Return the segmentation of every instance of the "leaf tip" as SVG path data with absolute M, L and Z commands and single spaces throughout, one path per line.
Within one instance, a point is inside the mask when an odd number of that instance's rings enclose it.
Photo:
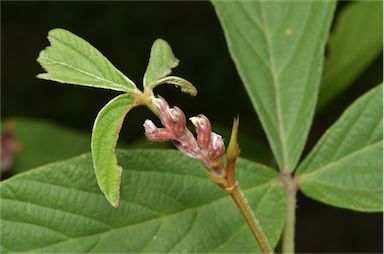
M 52 36 L 59 33 L 69 33 L 73 34 L 72 33 L 65 29 L 61 28 L 55 28 L 51 29 L 48 33 L 48 37 Z
M 43 79 L 44 75 L 44 73 L 40 73 L 36 75 L 36 78 Z
M 48 78 L 47 77 L 48 73 L 40 73 L 36 75 L 37 78 L 47 80 Z
M 102 189 L 107 200 L 114 208 L 118 208 L 119 207 L 120 195 L 120 176 L 122 175 L 119 175 L 119 179 L 117 184 L 113 187 L 115 189 L 112 191 L 105 191 Z
M 187 89 L 183 88 L 181 88 L 181 91 L 184 93 L 186 93 L 194 97 L 195 96 L 196 96 L 198 92 L 196 88 L 192 85 L 192 86 Z
M 108 200 L 110 203 L 114 208 L 118 208 L 119 206 L 119 200 L 117 200 L 113 202 L 110 201 L 112 200 Z
M 113 206 L 114 208 L 118 208 L 119 206 L 119 189 L 117 189 L 117 192 L 113 193 L 105 192 L 102 190 L 104 194 L 105 197 L 112 207 Z M 116 187 L 119 188 L 119 187 L 120 186 Z

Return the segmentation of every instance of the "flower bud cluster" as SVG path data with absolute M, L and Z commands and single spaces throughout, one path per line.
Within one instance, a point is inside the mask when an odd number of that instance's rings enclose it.
M 153 101 L 160 113 L 160 119 L 164 127 L 160 128 L 156 127 L 154 123 L 150 120 L 146 120 L 144 124 L 145 132 L 146 136 L 149 141 L 165 141 L 169 140 L 182 152 L 188 156 L 201 160 L 208 168 L 213 173 L 219 175 L 225 174 L 222 157 L 225 153 L 225 148 L 223 140 L 221 136 L 211 131 L 211 124 L 208 118 L 201 114 L 190 118 L 191 121 L 196 128 L 197 136 L 197 140 L 186 126 L 186 120 L 185 115 L 181 109 L 177 107 L 170 108 L 167 102 L 161 98 L 154 98 Z

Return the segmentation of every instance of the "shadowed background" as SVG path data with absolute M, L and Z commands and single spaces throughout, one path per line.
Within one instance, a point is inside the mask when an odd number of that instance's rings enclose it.
M 24 117 L 49 121 L 61 126 L 68 127 L 89 135 L 97 113 L 109 100 L 118 94 L 112 91 L 64 85 L 49 81 L 39 80 L 34 76 L 43 71 L 36 61 L 39 51 L 49 44 L 46 38 L 49 29 L 60 27 L 68 30 L 87 40 L 98 49 L 119 69 L 141 88 L 141 82 L 148 61 L 151 44 L 157 38 L 162 38 L 168 41 L 181 64 L 172 73 L 189 80 L 197 87 L 199 94 L 194 98 L 181 93 L 172 86 L 164 86 L 156 90 L 172 104 L 180 106 L 189 117 L 202 112 L 209 117 L 222 135 L 228 140 L 233 116 L 240 112 L 240 130 L 246 138 L 240 144 L 246 157 L 274 166 L 266 138 L 228 52 L 222 30 L 213 8 L 210 2 L 26 2 L 1 2 L 1 119 Z M 309 199 L 299 193 L 297 215 L 297 252 L 382 252 L 382 213 L 359 213 L 327 206 Z M 358 77 L 350 88 L 339 96 L 315 117 L 305 152 L 309 151 L 324 132 L 350 103 L 382 80 L 382 54 Z M 146 118 L 155 118 L 144 108 L 138 108 L 128 115 L 121 133 L 120 141 L 128 144 L 142 140 L 143 136 L 142 124 Z M 349 3 L 343 2 L 338 7 L 338 12 Z M 250 140 L 256 140 L 248 144 L 244 143 Z

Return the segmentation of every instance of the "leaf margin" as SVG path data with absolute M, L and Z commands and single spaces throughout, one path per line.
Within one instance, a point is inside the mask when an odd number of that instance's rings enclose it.
M 354 155 L 369 147 L 369 148 L 378 146 L 379 151 L 381 147 L 381 155 L 383 150 L 383 135 L 381 135 L 381 141 L 376 141 L 375 143 L 371 143 L 342 157 L 332 161 L 327 164 L 321 164 L 316 166 L 314 170 L 313 169 L 306 173 L 306 170 L 310 169 L 307 164 L 311 164 L 311 160 L 313 160 L 322 148 L 337 127 L 342 124 L 345 118 L 355 110 L 355 107 L 368 98 L 375 95 L 377 93 L 382 95 L 383 89 L 383 82 L 368 91 L 355 100 L 352 104 L 348 106 L 335 122 L 329 127 L 319 140 L 300 164 L 298 168 L 295 172 L 295 177 L 297 181 L 299 189 L 307 196 L 317 201 L 341 208 L 364 212 L 381 212 L 383 208 L 381 203 L 381 208 L 365 207 L 346 202 L 342 204 L 330 199 L 315 193 L 316 191 L 316 186 L 312 186 L 314 182 L 318 182 L 319 185 L 329 185 L 329 188 L 337 188 L 341 186 L 329 184 L 323 181 L 316 180 L 312 180 L 309 176 L 318 174 L 320 169 L 321 170 L 329 169 L 329 165 L 337 164 L 349 156 Z M 306 188 L 309 184 L 315 191 Z M 381 187 L 380 194 L 383 190 Z M 381 182 L 384 180 L 381 177 Z M 382 107 L 382 100 L 381 102 L 381 109 Z M 383 115 L 381 111 L 381 118 Z M 360 189 L 355 191 L 361 191 Z
M 101 191 L 102 191 L 106 198 L 113 207 L 118 207 L 119 205 L 121 178 L 122 168 L 118 165 L 118 161 L 115 150 L 119 136 L 119 133 L 126 115 L 130 110 L 138 105 L 138 101 L 135 97 L 128 94 L 122 94 L 109 101 L 99 112 L 95 120 L 92 131 L 91 144 L 91 150 L 93 161 L 93 165 L 97 181 Z M 111 179 L 104 179 L 103 172 L 105 169 L 99 165 L 99 161 L 100 149 L 106 149 L 105 145 L 100 145 L 97 140 L 96 136 L 100 129 L 100 123 L 104 118 L 101 120 L 110 108 L 111 107 L 120 102 L 120 100 L 127 100 L 127 105 L 123 106 L 124 108 L 120 115 L 118 119 L 114 124 L 116 124 L 116 129 L 115 133 L 104 133 L 104 137 L 105 139 L 105 134 L 110 135 L 114 135 L 113 138 L 114 140 L 111 147 L 106 147 L 112 151 L 105 150 L 112 153 L 108 156 L 112 160 L 112 164 L 109 165 L 109 170 L 113 169 L 114 174 L 112 174 L 115 182 L 110 186 L 104 185 L 105 181 L 109 181 Z
M 144 88 L 150 85 L 158 80 L 163 78 L 171 74 L 173 68 L 177 67 L 180 61 L 176 58 L 173 52 L 171 47 L 168 42 L 158 37 L 153 43 L 151 48 L 149 61 L 143 78 L 143 84 Z M 169 61 L 159 68 L 159 61 L 161 60 L 163 61 L 165 57 L 169 57 Z M 160 54 L 163 57 L 159 57 Z
M 131 92 L 137 89 L 135 83 L 126 76 L 118 69 L 96 48 L 88 42 L 82 38 L 69 31 L 62 28 L 53 28 L 48 33 L 48 39 L 51 44 L 41 51 L 40 52 L 37 61 L 43 68 L 47 72 L 38 74 L 36 77 L 42 79 L 51 81 L 55 81 L 64 84 L 70 84 L 90 87 L 107 89 L 124 92 Z M 86 71 L 78 69 L 63 62 L 58 62 L 44 55 L 49 55 L 53 51 L 54 53 L 58 51 L 57 47 L 54 46 L 56 40 L 61 41 L 57 38 L 62 34 L 66 36 L 71 37 L 84 45 L 94 52 L 99 58 L 109 65 L 114 70 L 116 74 L 124 78 L 128 85 L 118 84 L 113 82 L 113 81 L 98 77 Z M 49 64 L 43 62 L 45 61 L 51 62 L 51 64 L 55 64 L 65 66 L 65 67 L 74 69 L 81 73 L 112 84 L 112 86 L 95 85 L 91 83 L 85 82 L 79 82 L 67 81 L 61 78 L 55 77 L 56 75 L 51 73 L 48 69 Z

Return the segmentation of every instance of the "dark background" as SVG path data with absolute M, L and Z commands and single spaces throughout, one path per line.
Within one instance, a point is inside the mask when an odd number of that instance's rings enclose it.
M 101 51 L 116 66 L 140 87 L 148 59 L 151 45 L 156 38 L 163 38 L 169 42 L 177 58 L 181 60 L 180 66 L 174 70 L 174 74 L 185 78 L 192 82 L 199 90 L 198 97 L 192 98 L 188 95 L 182 95 L 172 86 L 157 89 L 171 104 L 180 106 L 190 116 L 203 112 L 218 125 L 230 127 L 234 114 L 241 113 L 241 131 L 267 145 L 267 141 L 229 55 L 221 28 L 212 6 L 209 2 L 1 2 L 1 118 L 20 116 L 49 120 L 62 125 L 90 132 L 97 113 L 116 93 L 112 91 L 64 85 L 35 78 L 42 70 L 36 61 L 39 51 L 48 46 L 47 33 L 50 29 L 59 27 L 67 29 L 84 38 Z M 299 194 L 297 214 L 297 252 L 382 252 L 382 213 L 359 213 L 324 205 Z M 350 103 L 382 80 L 382 54 L 366 70 L 351 87 L 315 117 L 306 149 L 306 154 L 323 133 Z M 143 107 L 129 113 L 120 138 L 126 141 L 134 140 L 143 135 L 142 122 L 151 115 Z M 343 2 L 338 5 L 339 12 L 349 2 Z

